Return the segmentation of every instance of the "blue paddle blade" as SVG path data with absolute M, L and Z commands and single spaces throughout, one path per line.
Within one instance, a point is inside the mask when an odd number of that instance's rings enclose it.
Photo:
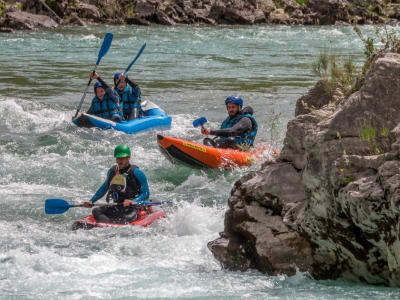
M 207 124 L 207 119 L 205 117 L 201 117 L 193 121 L 193 126 L 196 127 L 203 126 L 206 122 Z
M 69 208 L 75 206 L 68 203 L 68 202 L 62 199 L 47 199 L 45 202 L 45 210 L 46 214 L 59 214 L 63 213 L 69 209 Z
M 129 64 L 127 68 L 126 68 L 124 73 L 127 73 L 136 61 L 139 58 L 146 46 L 146 43 L 144 43 L 136 56 L 133 61 Z
M 99 52 L 98 57 L 96 64 L 97 65 L 99 64 L 101 59 L 108 51 L 111 45 L 113 38 L 113 34 L 111 33 L 107 33 L 104 38 L 103 43 Z

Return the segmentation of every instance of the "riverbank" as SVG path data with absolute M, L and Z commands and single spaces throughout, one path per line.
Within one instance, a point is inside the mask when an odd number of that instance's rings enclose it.
M 171 26 L 183 24 L 194 25 L 227 25 L 238 24 L 242 25 L 265 24 L 296 25 L 332 25 L 365 24 L 398 24 L 400 19 L 400 3 L 396 1 L 370 0 L 366 1 L 354 0 L 226 0 L 168 0 L 164 1 L 150 0 L 137 0 L 133 1 L 115 0 L 84 0 L 80 1 L 56 0 L 0 0 L 0 31 L 9 32 L 16 30 L 30 30 L 42 28 L 54 28 L 64 25 L 74 25 L 83 26 L 97 24 L 125 24 L 149 26 L 156 24 Z

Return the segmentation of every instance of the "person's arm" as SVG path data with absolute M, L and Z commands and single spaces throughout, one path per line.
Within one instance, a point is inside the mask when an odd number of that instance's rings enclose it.
M 252 123 L 250 119 L 246 117 L 244 117 L 236 124 L 233 127 L 224 129 L 216 130 L 210 130 L 210 135 L 220 136 L 225 137 L 232 137 L 241 135 L 244 131 L 245 132 L 252 128 Z
M 109 179 L 111 170 L 110 168 L 107 174 L 107 177 L 105 181 L 101 186 L 90 200 L 90 202 L 94 203 L 95 202 L 104 196 L 107 192 L 109 188 Z
M 133 91 L 133 95 L 137 98 L 140 99 L 141 95 L 141 91 L 139 85 L 138 86 L 135 82 L 131 81 L 127 76 L 126 79 L 125 79 L 129 86 L 131 86 Z
M 141 201 L 148 199 L 150 195 L 147 179 L 144 173 L 138 168 L 137 167 L 134 171 L 134 174 L 139 181 L 141 185 L 140 192 L 139 196 L 133 199 L 131 200 L 136 202 Z

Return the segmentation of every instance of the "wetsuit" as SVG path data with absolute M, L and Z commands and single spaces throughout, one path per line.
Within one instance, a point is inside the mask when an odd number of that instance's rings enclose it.
M 101 83 L 104 88 L 106 93 L 101 101 L 96 95 L 93 99 L 90 107 L 87 113 L 103 118 L 112 120 L 119 123 L 122 119 L 123 114 L 119 106 L 119 98 L 107 84 L 99 77 L 97 80 Z
M 116 88 L 114 90 L 119 96 L 123 104 L 123 113 L 124 119 L 128 121 L 143 115 L 143 112 L 141 108 L 141 91 L 138 85 L 127 78 L 126 79 L 127 85 L 122 92 Z
M 245 107 L 243 110 L 233 117 L 229 117 L 221 124 L 221 129 L 217 130 L 211 130 L 209 135 L 213 135 L 221 137 L 215 141 L 209 138 L 205 138 L 202 142 L 206 145 L 221 148 L 228 148 L 239 149 L 238 145 L 244 145 L 253 146 L 255 137 L 257 133 L 258 127 L 257 123 L 253 117 L 252 118 L 253 111 L 251 107 Z
M 98 222 L 122 223 L 127 223 L 136 218 L 137 209 L 133 204 L 127 207 L 123 207 L 123 202 L 126 198 L 136 202 L 142 201 L 148 199 L 150 195 L 146 176 L 136 165 L 128 165 L 125 169 L 118 170 L 117 166 L 114 166 L 108 170 L 107 176 L 106 180 L 91 199 L 90 202 L 94 203 L 101 198 L 108 192 L 107 199 L 112 198 L 113 202 L 119 204 L 112 206 L 103 206 L 93 209 L 93 215 Z M 110 186 L 113 178 L 117 173 L 117 172 L 123 175 L 126 179 L 126 187 L 124 191 L 116 192 L 110 192 Z

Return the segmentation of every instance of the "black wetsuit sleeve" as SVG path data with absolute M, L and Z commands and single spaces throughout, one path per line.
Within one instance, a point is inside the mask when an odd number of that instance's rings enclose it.
M 104 80 L 100 77 L 99 76 L 97 80 L 102 84 L 102 86 L 105 88 L 106 92 L 111 98 L 115 103 L 119 103 L 119 98 L 116 94 Z
M 126 82 L 134 89 L 137 87 L 139 87 L 138 84 L 137 84 L 129 79 L 129 78 L 126 77 Z
M 127 81 L 128 85 L 132 87 L 134 96 L 138 98 L 140 98 L 141 95 L 141 91 L 139 85 L 127 78 L 126 79 L 126 83 Z
M 244 117 L 236 124 L 233 127 L 225 129 L 215 130 L 211 130 L 210 133 L 212 135 L 226 137 L 240 136 L 243 133 L 251 129 L 252 125 L 252 121 L 247 117 Z

